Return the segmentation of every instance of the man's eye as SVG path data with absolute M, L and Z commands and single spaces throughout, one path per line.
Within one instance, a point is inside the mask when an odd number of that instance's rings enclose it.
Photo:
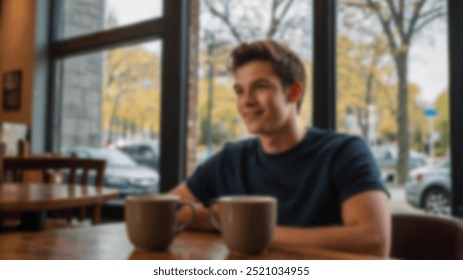
M 263 84 L 257 84 L 257 86 L 256 84 L 254 88 L 257 89 L 262 89 L 267 88 L 267 85 Z

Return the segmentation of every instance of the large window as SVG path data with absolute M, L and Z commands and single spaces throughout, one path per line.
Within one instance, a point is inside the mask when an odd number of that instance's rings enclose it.
M 123 195 L 160 192 L 164 184 L 164 191 L 179 182 L 182 168 L 180 136 L 184 128 L 180 114 L 181 102 L 177 102 L 182 94 L 186 98 L 187 80 L 181 73 L 186 65 L 187 49 L 180 47 L 186 45 L 187 33 L 187 2 L 154 0 L 126 1 L 109 0 L 105 1 L 63 0 L 54 2 L 53 12 L 54 25 L 50 50 L 52 77 L 50 85 L 49 106 L 47 127 L 48 131 L 46 149 L 68 155 L 73 154 L 81 158 L 100 158 L 108 161 L 104 185 L 118 188 Z M 161 161 L 163 147 L 170 150 L 167 160 Z M 173 140 L 164 142 L 162 131 L 167 131 Z M 171 16 L 164 18 L 164 11 Z M 167 69 L 168 75 L 161 75 Z
M 56 77 L 60 77 L 58 83 L 61 94 L 61 124 L 60 147 L 80 146 L 103 147 L 119 146 L 132 141 L 149 141 L 158 140 L 159 133 L 160 101 L 160 81 L 161 47 L 159 40 L 154 42 L 126 46 L 63 59 L 58 62 Z
M 368 143 L 380 169 L 385 182 L 392 194 L 393 210 L 415 212 L 416 208 L 435 214 L 450 214 L 450 206 L 449 127 L 447 19 L 446 1 L 427 1 L 425 5 L 417 8 L 414 1 L 390 1 L 374 2 L 360 0 L 356 1 L 340 1 L 338 16 L 337 59 L 337 127 L 339 131 L 361 137 Z
M 79 158 L 103 159 L 107 161 L 104 186 L 117 188 L 124 195 L 159 192 L 160 126 L 160 98 L 161 46 L 160 41 L 152 42 L 109 49 L 77 56 L 67 57 L 56 62 L 56 82 L 59 95 L 60 128 L 57 136 L 59 152 L 65 155 L 75 154 Z M 122 204 L 122 200 L 112 203 Z

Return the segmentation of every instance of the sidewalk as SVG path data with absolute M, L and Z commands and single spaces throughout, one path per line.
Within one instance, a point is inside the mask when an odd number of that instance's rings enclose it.
M 409 205 L 406 201 L 405 192 L 405 186 L 403 186 L 392 184 L 386 184 L 386 188 L 387 188 L 391 195 L 390 201 L 391 211 L 394 213 L 405 213 L 424 214 L 424 211 L 413 207 Z

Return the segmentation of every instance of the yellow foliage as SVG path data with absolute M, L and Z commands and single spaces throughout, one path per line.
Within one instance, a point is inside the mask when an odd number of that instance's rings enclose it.
M 365 113 L 367 109 L 367 80 L 370 74 L 372 78 L 371 104 L 375 105 L 379 123 L 378 128 L 378 134 L 380 138 L 386 138 L 397 135 L 397 116 L 398 100 L 397 96 L 398 88 L 393 66 L 389 63 L 379 63 L 380 59 L 374 63 L 374 55 L 385 56 L 388 52 L 387 47 L 383 42 L 379 41 L 371 43 L 353 42 L 346 37 L 340 36 L 338 40 L 337 67 L 337 126 L 339 131 L 344 132 L 343 124 L 345 117 L 345 113 L 348 107 L 355 108 L 355 112 L 361 112 Z M 409 128 L 410 132 L 419 131 L 426 134 L 428 130 L 427 122 L 423 115 L 422 109 L 417 105 L 416 100 L 420 90 L 418 86 L 413 84 L 409 84 L 409 106 L 408 110 L 409 120 Z
M 159 57 L 140 47 L 125 47 L 111 50 L 107 53 L 106 59 L 103 92 L 103 130 L 123 133 L 124 126 L 131 125 L 136 131 L 147 130 L 153 133 L 159 133 L 160 103 L 160 61 Z

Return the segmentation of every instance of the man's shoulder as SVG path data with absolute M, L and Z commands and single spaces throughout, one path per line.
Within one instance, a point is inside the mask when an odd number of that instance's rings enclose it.
M 320 144 L 332 146 L 334 148 L 343 146 L 351 142 L 362 141 L 360 137 L 341 133 L 332 130 L 328 130 L 315 127 L 312 127 L 307 133 L 307 137 L 312 141 Z
M 233 142 L 229 142 L 225 144 L 223 148 L 215 153 L 213 155 L 202 162 L 202 166 L 209 166 L 209 167 L 213 166 L 217 167 L 223 164 L 228 164 L 236 162 L 239 162 L 239 158 L 246 157 L 254 151 L 257 146 L 256 143 L 257 139 L 253 138 L 249 138 L 247 139 L 241 140 Z
M 254 137 L 252 138 L 248 138 L 232 142 L 227 143 L 224 147 L 222 151 L 223 152 L 228 154 L 229 153 L 234 154 L 244 152 L 249 152 L 257 148 L 257 143 L 258 139 Z

